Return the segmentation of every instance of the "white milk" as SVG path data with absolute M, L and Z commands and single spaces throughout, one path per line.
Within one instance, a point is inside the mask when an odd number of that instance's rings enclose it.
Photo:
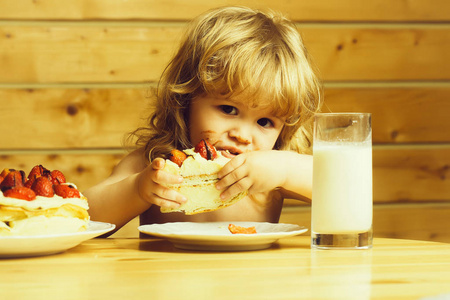
M 321 234 L 366 232 L 371 228 L 372 222 L 372 151 L 370 142 L 366 143 L 354 143 L 324 142 L 320 141 L 314 144 L 313 167 L 312 221 L 312 231 Z

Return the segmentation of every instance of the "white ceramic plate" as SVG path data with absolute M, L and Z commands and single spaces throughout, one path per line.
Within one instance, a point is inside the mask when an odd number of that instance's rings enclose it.
M 29 236 L 0 237 L 0 257 L 24 257 L 48 255 L 62 252 L 78 245 L 85 241 L 111 231 L 115 228 L 114 224 L 90 221 L 87 230 L 82 232 L 63 234 L 51 235 Z
M 138 228 L 140 232 L 150 235 L 163 238 L 173 243 L 175 247 L 182 249 L 193 250 L 222 251 L 233 251 L 256 250 L 264 249 L 268 248 L 280 238 L 288 237 L 298 235 L 307 231 L 307 228 L 296 225 L 290 224 L 255 222 L 211 222 L 203 223 L 175 222 L 173 223 L 143 225 Z M 246 227 L 255 226 L 257 234 L 231 234 L 227 227 L 231 223 L 240 226 Z

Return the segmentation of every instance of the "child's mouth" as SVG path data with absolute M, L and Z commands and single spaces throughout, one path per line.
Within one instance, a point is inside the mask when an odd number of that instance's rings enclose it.
M 240 154 L 236 152 L 231 152 L 228 150 L 221 150 L 221 153 L 224 157 L 232 159 L 230 158 L 232 158 Z

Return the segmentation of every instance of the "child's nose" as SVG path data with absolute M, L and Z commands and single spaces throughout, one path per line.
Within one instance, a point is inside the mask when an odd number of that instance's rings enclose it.
M 251 144 L 252 141 L 251 136 L 250 130 L 244 126 L 240 126 L 240 127 L 230 130 L 230 137 L 234 138 L 238 142 L 247 145 Z

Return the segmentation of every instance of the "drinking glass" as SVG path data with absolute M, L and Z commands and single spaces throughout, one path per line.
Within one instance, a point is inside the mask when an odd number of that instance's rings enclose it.
M 373 211 L 372 188 L 372 144 L 371 113 L 320 113 L 315 115 L 314 124 L 313 165 L 312 220 L 311 229 L 312 233 L 312 248 L 327 249 L 366 249 L 372 247 L 372 225 Z

